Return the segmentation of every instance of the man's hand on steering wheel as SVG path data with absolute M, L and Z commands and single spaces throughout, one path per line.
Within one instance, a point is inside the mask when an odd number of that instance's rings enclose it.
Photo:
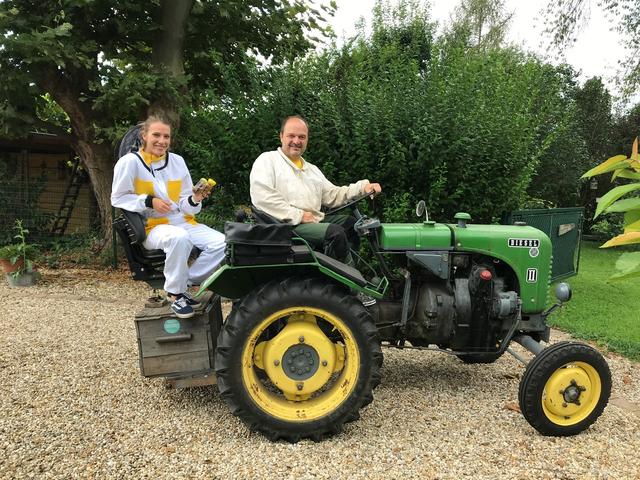
M 376 195 L 380 193 L 381 193 L 381 185 L 378 183 L 369 183 L 365 184 L 364 191 L 367 194 L 372 194 Z

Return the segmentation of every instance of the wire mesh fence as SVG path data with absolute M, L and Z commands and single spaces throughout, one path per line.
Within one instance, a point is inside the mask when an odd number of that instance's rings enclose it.
M 48 243 L 58 238 L 72 234 L 89 234 L 99 229 L 97 206 L 89 181 L 81 169 L 74 168 L 76 160 L 72 152 L 40 152 L 28 150 L 0 150 L 0 196 L 5 204 L 0 209 L 0 245 L 10 243 L 15 233 L 14 228 L 16 220 L 21 220 L 25 228 L 29 230 L 29 241 Z

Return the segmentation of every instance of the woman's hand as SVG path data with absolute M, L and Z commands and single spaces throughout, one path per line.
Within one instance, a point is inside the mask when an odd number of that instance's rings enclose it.
M 152 200 L 152 205 L 154 210 L 161 214 L 166 214 L 170 212 L 171 210 L 171 205 L 163 200 L 155 196 Z

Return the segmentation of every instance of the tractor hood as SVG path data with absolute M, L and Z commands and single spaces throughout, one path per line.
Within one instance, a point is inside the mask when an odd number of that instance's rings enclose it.
M 456 250 L 475 251 L 490 254 L 495 256 L 512 258 L 519 253 L 533 258 L 537 257 L 539 252 L 543 252 L 550 257 L 551 249 L 551 243 L 549 237 L 543 232 L 533 227 L 522 225 L 480 225 L 468 224 L 464 227 L 449 225 L 452 231 L 455 242 L 454 246 Z
M 430 251 L 454 251 L 474 253 L 501 260 L 507 264 L 517 276 L 523 301 L 523 313 L 542 311 L 546 305 L 551 266 L 552 246 L 549 237 L 543 232 L 533 227 L 522 225 L 476 225 L 461 221 L 458 225 L 426 222 L 417 224 L 382 224 L 379 238 L 381 250 L 389 252 Z
M 388 223 L 382 224 L 379 240 L 382 250 L 389 251 L 442 250 L 448 250 L 453 248 L 453 237 L 451 228 L 447 225 L 433 222 L 414 223 L 413 224 L 401 223 Z
M 382 224 L 379 238 L 381 248 L 386 251 L 447 250 L 456 250 L 473 251 L 505 258 L 519 257 L 518 253 L 537 257 L 537 252 L 545 252 L 550 255 L 551 243 L 547 235 L 538 229 L 529 226 L 509 225 L 482 225 L 466 224 L 462 227 L 454 224 L 444 224 L 432 222 L 410 224 L 404 223 L 388 223 Z

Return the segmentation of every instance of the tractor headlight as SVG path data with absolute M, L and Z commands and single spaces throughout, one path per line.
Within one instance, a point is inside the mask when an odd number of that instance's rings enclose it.
M 556 285 L 555 294 L 558 300 L 562 303 L 566 302 L 570 300 L 572 295 L 571 287 L 566 283 L 562 282 Z

